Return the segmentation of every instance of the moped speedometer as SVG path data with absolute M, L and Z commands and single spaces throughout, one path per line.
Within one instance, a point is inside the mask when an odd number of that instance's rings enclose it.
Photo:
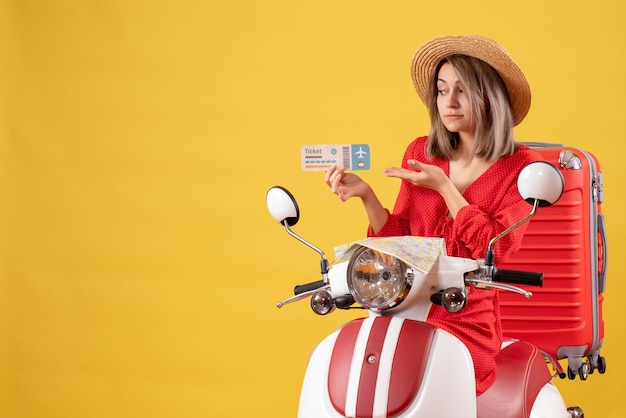
M 398 305 L 405 299 L 412 285 L 413 279 L 412 270 L 408 268 L 400 259 L 366 247 L 362 247 L 354 252 L 348 265 L 347 274 L 348 287 L 355 300 L 365 307 L 373 310 L 382 311 Z

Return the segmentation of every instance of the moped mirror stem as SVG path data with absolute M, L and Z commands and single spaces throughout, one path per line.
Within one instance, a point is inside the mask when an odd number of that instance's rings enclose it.
M 492 273 L 492 269 L 494 265 L 494 260 L 495 256 L 493 251 L 493 247 L 497 241 L 530 220 L 536 213 L 539 206 L 540 200 L 534 198 L 533 207 L 530 213 L 525 217 L 496 236 L 489 242 L 487 251 L 485 259 L 485 265 L 487 268 L 487 276 L 491 277 Z
M 321 266 L 321 273 L 323 276 L 325 284 L 329 282 L 327 277 L 329 270 L 329 263 L 323 251 L 297 234 L 291 230 L 287 220 L 284 220 L 283 223 L 288 234 L 317 252 L 321 257 L 320 268 Z

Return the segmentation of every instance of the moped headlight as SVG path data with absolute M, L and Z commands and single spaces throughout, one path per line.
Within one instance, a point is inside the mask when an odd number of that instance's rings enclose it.
M 355 300 L 367 308 L 379 311 L 385 310 L 398 305 L 404 300 L 412 285 L 413 279 L 412 270 L 408 268 L 400 259 L 366 247 L 362 247 L 354 252 L 348 265 L 347 274 L 348 287 Z

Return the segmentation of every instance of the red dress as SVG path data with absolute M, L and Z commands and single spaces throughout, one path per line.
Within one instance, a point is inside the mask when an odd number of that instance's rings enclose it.
M 519 149 L 511 156 L 503 157 L 486 170 L 463 194 L 469 205 L 459 210 L 455 220 L 448 215 L 448 208 L 439 193 L 430 189 L 415 186 L 407 181 L 402 182 L 393 212 L 379 232 L 375 235 L 370 225 L 368 236 L 395 236 L 408 235 L 444 238 L 448 255 L 475 259 L 484 258 L 489 241 L 499 233 L 528 214 L 531 208 L 529 204 L 523 201 L 517 190 L 517 177 L 521 169 L 530 162 L 542 160 L 541 154 L 521 144 Z M 433 305 L 428 317 L 428 322 L 448 331 L 460 338 L 467 346 L 473 358 L 475 369 L 477 394 L 484 392 L 496 379 L 495 357 L 500 350 L 502 337 L 497 291 L 472 289 L 469 293 L 467 306 L 460 313 L 449 313 L 442 306 Z M 406 160 L 412 159 L 439 166 L 449 177 L 449 160 L 437 158 L 428 161 L 425 154 L 426 137 L 419 137 L 407 147 L 401 166 L 410 170 Z M 525 230 L 524 226 L 495 243 L 496 262 L 504 259 L 518 249 Z

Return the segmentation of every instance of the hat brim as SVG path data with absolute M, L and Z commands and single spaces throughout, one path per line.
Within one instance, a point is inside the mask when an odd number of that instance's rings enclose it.
M 531 92 L 529 84 L 524 74 L 505 49 L 491 39 L 478 35 L 466 35 L 464 36 L 448 36 L 436 38 L 424 44 L 418 49 L 413 58 L 411 69 L 412 80 L 419 96 L 424 104 L 428 104 L 427 90 L 430 76 L 442 59 L 448 56 L 458 54 L 471 56 L 479 59 L 491 65 L 498 73 L 507 87 L 512 113 L 514 125 L 518 125 L 525 117 L 530 109 L 531 97 Z

